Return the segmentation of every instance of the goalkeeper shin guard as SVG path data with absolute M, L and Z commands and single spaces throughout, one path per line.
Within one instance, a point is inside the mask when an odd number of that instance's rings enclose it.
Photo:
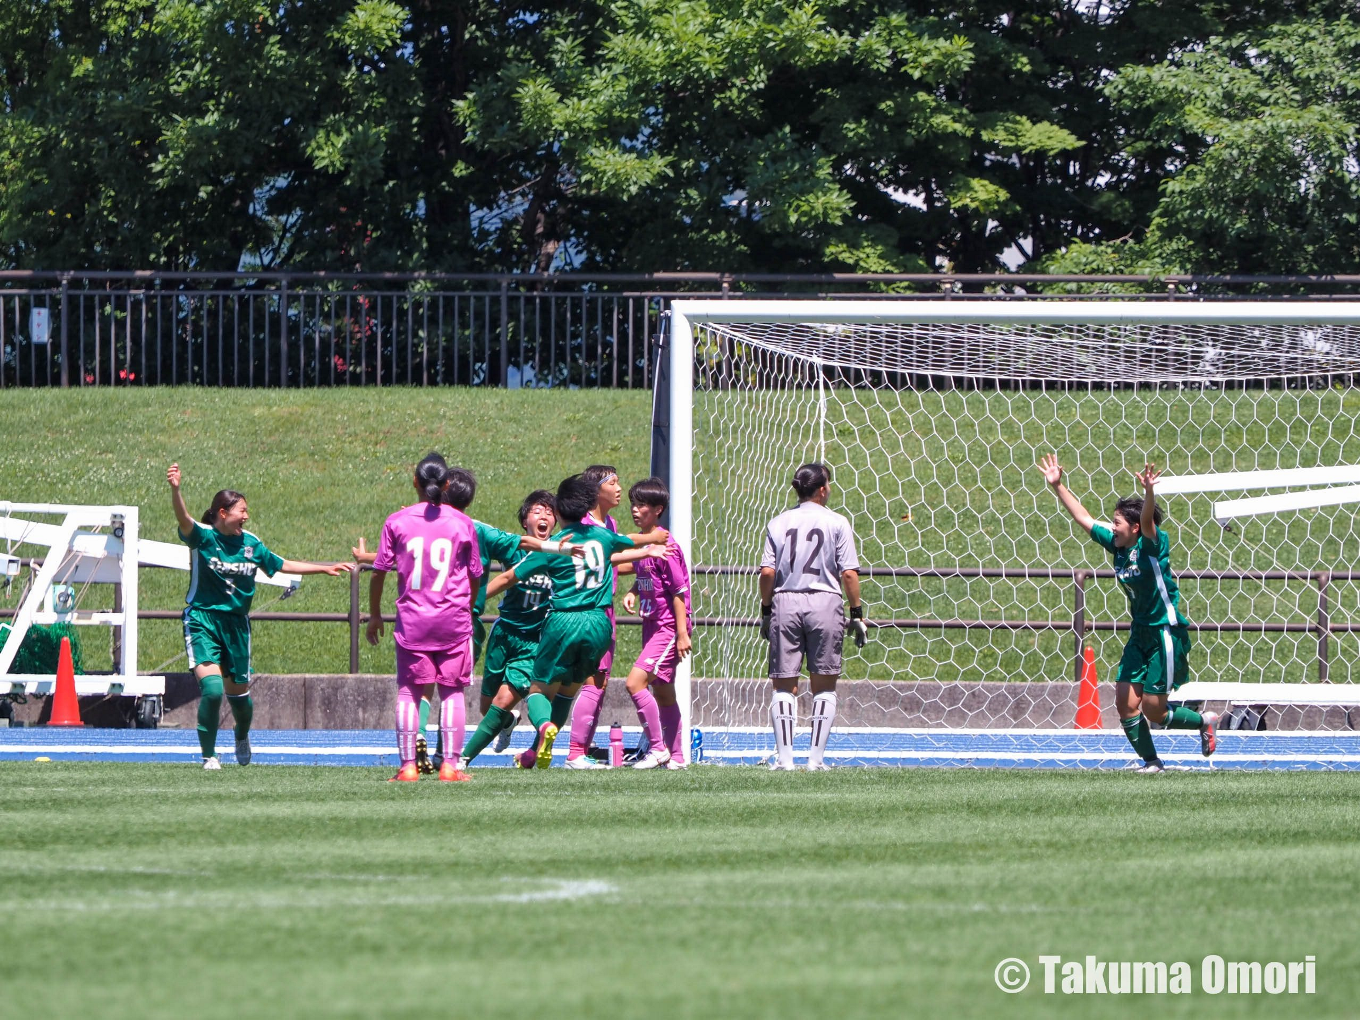
M 776 691 L 771 704 L 771 720 L 774 733 L 777 752 L 776 766 L 781 769 L 791 770 L 793 766 L 793 738 L 796 725 L 797 705 L 795 696 L 790 692 Z
M 814 695 L 812 708 L 811 727 L 811 740 L 808 763 L 810 769 L 822 765 L 825 748 L 836 713 L 837 697 L 834 691 Z

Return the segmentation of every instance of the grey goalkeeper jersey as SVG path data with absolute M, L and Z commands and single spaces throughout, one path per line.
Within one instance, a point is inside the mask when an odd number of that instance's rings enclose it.
M 807 501 L 773 518 L 767 527 L 761 567 L 774 568 L 776 577 L 775 592 L 824 592 L 841 593 L 841 573 L 846 570 L 859 570 L 859 565 L 854 536 L 850 523 L 844 516 L 812 501 Z

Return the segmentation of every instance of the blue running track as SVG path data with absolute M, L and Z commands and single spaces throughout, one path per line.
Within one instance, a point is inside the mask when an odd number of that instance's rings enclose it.
M 826 757 L 834 765 L 1014 768 L 1126 768 L 1132 763 L 1132 753 L 1122 733 L 1109 731 L 1015 730 L 896 730 L 846 729 L 833 732 Z M 1197 733 L 1156 733 L 1155 740 L 1165 762 L 1172 769 L 1360 770 L 1360 733 L 1220 733 L 1217 753 L 1208 761 L 1200 755 Z M 68 730 L 41 728 L 0 729 L 0 761 L 35 759 L 197 763 L 200 755 L 194 730 Z M 352 730 L 259 730 L 251 734 L 255 763 L 397 767 L 394 738 L 390 731 Z M 763 763 L 773 751 L 772 733 L 763 729 L 705 730 L 702 734 L 702 760 L 710 763 L 755 765 Z M 476 766 L 508 766 L 511 754 L 528 746 L 529 728 L 521 727 L 506 754 L 483 753 Z M 224 764 L 234 761 L 232 731 L 227 727 L 219 736 L 219 756 Z M 566 732 L 558 740 L 554 763 L 561 764 L 567 745 Z M 800 763 L 806 755 L 807 736 L 801 733 L 795 752 Z M 626 730 L 625 742 L 631 747 L 639 741 L 636 727 Z

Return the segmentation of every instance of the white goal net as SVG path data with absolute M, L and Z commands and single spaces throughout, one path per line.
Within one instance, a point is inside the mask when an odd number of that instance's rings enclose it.
M 1093 646 L 1101 684 L 1113 681 L 1128 625 L 1127 602 L 1114 581 L 1109 556 L 1072 524 L 1034 466 L 1041 454 L 1055 452 L 1067 471 L 1067 484 L 1099 519 L 1108 520 L 1116 498 L 1137 494 L 1132 472 L 1150 459 L 1171 476 L 1360 464 L 1360 305 L 1257 302 L 1038 302 L 932 300 L 917 302 L 676 302 L 673 311 L 673 401 L 689 406 L 672 412 L 676 533 L 690 545 L 698 629 L 693 664 L 692 725 L 761 729 L 767 724 L 766 644 L 758 636 L 757 571 L 765 523 L 795 500 L 789 481 L 799 463 L 822 460 L 833 470 L 832 507 L 849 517 L 858 536 L 871 641 L 862 651 L 847 643 L 837 726 L 897 729 L 1072 728 L 1083 645 Z M 1191 680 L 1258 684 L 1271 729 L 1348 729 L 1352 724 L 1360 598 L 1354 502 L 1236 517 L 1227 531 L 1215 521 L 1215 503 L 1227 498 L 1289 491 L 1278 487 L 1169 494 L 1161 499 L 1185 612 L 1192 624 Z M 1291 704 L 1271 695 L 1272 685 L 1324 683 L 1337 688 L 1334 704 Z M 1116 726 L 1108 688 L 1102 689 L 1105 724 Z

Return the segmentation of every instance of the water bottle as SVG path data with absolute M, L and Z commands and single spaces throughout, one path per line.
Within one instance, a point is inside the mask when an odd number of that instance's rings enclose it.
M 691 737 L 690 760 L 692 764 L 704 761 L 703 742 L 703 736 L 702 731 L 698 728 L 691 728 Z
M 612 723 L 609 732 L 609 763 L 612 768 L 622 767 L 624 751 L 623 733 L 621 724 L 617 721 Z

